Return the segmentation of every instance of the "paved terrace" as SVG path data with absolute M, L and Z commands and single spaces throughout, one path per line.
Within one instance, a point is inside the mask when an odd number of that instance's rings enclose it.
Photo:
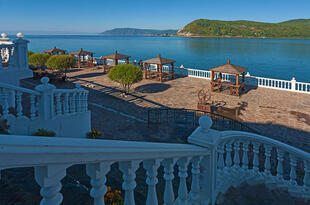
M 69 78 L 69 82 L 65 83 L 56 83 L 56 87 L 73 87 L 73 83 L 80 83 L 90 90 L 89 101 L 92 112 L 92 124 L 93 128 L 104 131 L 106 137 L 114 139 L 144 140 L 151 141 L 163 141 L 162 136 L 149 131 L 141 120 L 146 120 L 147 116 L 147 111 L 149 108 L 160 107 L 181 108 L 196 109 L 198 100 L 197 93 L 203 87 L 210 88 L 210 81 L 201 79 L 186 77 L 165 82 L 161 84 L 157 81 L 151 80 L 145 80 L 133 86 L 132 90 L 132 94 L 126 97 L 121 97 L 118 84 L 110 81 L 106 74 L 101 70 L 88 68 L 74 70 L 68 74 Z M 244 105 L 239 116 L 241 120 L 257 130 L 262 134 L 282 141 L 310 152 L 310 95 L 286 91 L 282 91 L 264 88 L 255 88 L 248 91 L 240 97 L 222 93 L 212 93 L 212 101 L 223 101 L 226 103 L 225 107 L 235 108 Z

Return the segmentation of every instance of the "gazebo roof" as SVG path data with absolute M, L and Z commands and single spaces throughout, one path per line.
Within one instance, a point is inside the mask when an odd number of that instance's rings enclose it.
M 161 57 L 159 53 L 158 57 L 143 61 L 142 61 L 143 63 L 152 64 L 162 65 L 166 64 L 170 64 L 175 62 L 177 61 L 169 59 L 163 58 Z
M 211 71 L 223 73 L 236 74 L 240 74 L 244 73 L 247 69 L 247 68 L 231 64 L 230 63 L 229 59 L 227 63 L 228 64 L 224 64 L 210 69 L 208 70 Z
M 81 48 L 79 51 L 73 52 L 69 54 L 73 55 L 91 55 L 95 53 L 87 51 L 86 51 Z
M 104 56 L 101 58 L 108 59 L 113 59 L 117 60 L 122 59 L 127 59 L 131 57 L 131 56 L 126 55 L 117 53 L 117 51 L 115 51 L 115 53 L 105 56 Z
M 54 48 L 46 50 L 43 51 L 46 53 L 59 52 L 66 52 L 66 50 L 56 48 L 56 46 L 54 46 Z

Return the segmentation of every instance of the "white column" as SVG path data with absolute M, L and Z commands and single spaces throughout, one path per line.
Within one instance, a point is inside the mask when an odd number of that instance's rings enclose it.
M 139 166 L 140 161 L 133 160 L 133 161 L 120 162 L 119 164 L 119 168 L 122 173 L 123 173 L 123 179 L 124 181 L 122 187 L 124 191 L 125 189 L 125 194 L 124 205 L 134 205 L 135 203 L 134 194 L 134 190 L 136 186 L 136 182 L 135 181 L 136 175 L 135 173 Z
M 271 165 L 270 161 L 272 146 L 268 145 L 265 145 L 265 162 L 264 166 L 265 168 L 264 172 L 266 176 L 271 176 Z
M 91 183 L 92 187 L 90 193 L 90 194 L 94 199 L 94 205 L 104 205 L 104 196 L 107 192 L 107 188 L 105 184 L 106 182 L 106 174 L 110 171 L 110 167 L 113 162 L 100 162 L 102 163 L 97 163 L 87 164 L 86 167 L 86 171 L 87 175 L 91 178 Z
M 253 144 L 253 151 L 254 155 L 253 164 L 253 171 L 257 173 L 259 170 L 259 150 L 260 144 L 255 142 Z
M 296 81 L 294 76 L 291 81 L 291 90 L 294 91 L 296 90 Z
M 23 35 L 20 33 L 18 34 L 17 35 L 18 39 L 13 41 L 15 44 L 15 48 L 14 53 L 16 61 L 16 66 L 21 70 L 27 70 L 29 69 L 28 62 L 28 45 L 29 41 L 23 39 Z
M 60 205 L 63 199 L 63 197 L 61 193 L 60 192 L 62 186 L 61 183 L 62 178 L 64 178 L 66 174 L 66 169 L 69 165 L 65 165 L 61 164 L 62 165 L 51 165 L 45 166 L 35 167 L 35 178 L 36 182 L 40 185 L 41 188 L 40 193 L 42 197 L 42 199 L 40 205 Z
M 0 44 L 0 69 L 4 68 L 3 67 L 2 62 L 2 48 Z
M 160 165 L 160 161 L 162 160 L 156 159 L 154 160 L 147 160 L 143 162 L 143 166 L 145 170 L 146 168 L 146 174 L 147 178 L 146 179 L 146 183 L 148 186 L 148 192 L 147 196 L 146 205 L 158 205 L 158 202 L 156 190 L 156 184 L 158 183 L 157 174 L 157 170 Z
M 34 120 L 36 117 L 36 112 L 35 103 L 36 95 L 32 94 L 30 96 L 30 116 L 31 120 Z
M 36 90 L 40 92 L 39 101 L 39 105 L 38 112 L 39 118 L 45 120 L 50 119 L 54 117 L 54 94 L 53 90 L 57 88 L 53 85 L 48 83 L 49 82 L 49 78 L 47 77 L 42 77 L 41 80 L 42 84 L 35 87 L 35 91 Z
M 243 143 L 243 148 L 242 146 L 243 151 L 242 162 L 242 169 L 245 171 L 249 170 L 248 169 L 248 163 L 249 165 L 248 156 L 248 150 L 249 142 L 247 141 L 242 141 Z
M 173 190 L 172 181 L 174 178 L 174 166 L 176 162 L 176 159 L 174 158 L 170 158 L 172 159 L 166 159 L 162 162 L 164 169 L 165 188 L 164 195 L 164 204 L 167 205 L 171 205 L 174 203 L 175 199 L 174 191 Z
M 192 170 L 191 168 L 192 176 L 192 180 L 190 194 L 190 201 L 194 204 L 199 204 L 199 200 L 200 186 L 199 180 L 200 174 L 200 165 L 201 157 L 199 156 L 192 158 L 191 163 L 192 161 Z
M 22 117 L 23 113 L 22 112 L 22 92 L 18 91 L 16 93 L 16 106 L 17 116 L 18 118 Z
M 186 179 L 188 175 L 187 171 L 190 158 L 186 157 L 184 157 L 177 161 L 178 169 L 179 169 L 178 174 L 178 175 L 180 179 L 178 192 L 178 196 L 177 203 L 180 204 L 187 204 L 188 196 L 188 191 L 186 181 Z

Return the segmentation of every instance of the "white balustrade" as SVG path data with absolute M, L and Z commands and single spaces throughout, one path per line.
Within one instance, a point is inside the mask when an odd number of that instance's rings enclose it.
M 172 185 L 174 167 L 176 163 L 179 168 L 180 185 L 178 198 L 180 203 L 185 203 L 191 196 L 198 201 L 200 192 L 199 180 L 200 168 L 200 159 L 204 156 L 208 156 L 210 153 L 208 149 L 193 145 L 185 144 L 152 143 L 146 142 L 138 142 L 107 140 L 73 139 L 75 138 L 54 138 L 26 136 L 3 135 L 1 138 L 0 161 L 0 169 L 19 167 L 35 167 L 35 177 L 36 181 L 41 187 L 42 204 L 54 205 L 61 204 L 63 197 L 60 192 L 61 186 L 61 180 L 66 174 L 66 169 L 71 166 L 77 164 L 86 164 L 86 172 L 90 179 L 91 188 L 90 194 L 94 199 L 94 205 L 104 205 L 104 196 L 107 191 L 106 178 L 112 164 L 119 161 L 119 168 L 123 175 L 124 182 L 122 187 L 125 193 L 124 205 L 135 205 L 134 190 L 137 185 L 135 179 L 137 170 L 142 161 L 146 173 L 146 182 L 148 188 L 146 204 L 151 205 L 158 204 L 156 189 L 157 179 L 157 170 L 160 165 L 164 166 L 165 172 L 164 176 L 165 182 L 165 194 L 164 198 L 165 204 L 171 204 L 175 203 Z M 186 184 L 187 172 L 187 168 L 191 158 L 192 165 L 192 179 L 191 194 L 188 193 Z
M 88 110 L 88 91 L 82 88 L 81 88 L 80 84 L 76 84 L 76 89 L 56 89 L 53 91 L 54 95 L 54 99 L 56 111 L 55 112 L 57 116 L 72 114 L 78 113 L 80 112 L 84 112 Z
M 38 116 L 36 112 L 37 110 L 35 105 L 39 98 L 40 94 L 39 92 L 32 90 L 19 87 L 8 84 L 2 83 L 0 83 L 0 106 L 2 106 L 2 115 L 6 116 L 10 115 L 14 115 L 18 118 L 25 117 L 32 119 L 34 119 Z M 30 105 L 30 109 L 24 115 L 23 108 L 23 107 L 27 107 L 25 106 Z

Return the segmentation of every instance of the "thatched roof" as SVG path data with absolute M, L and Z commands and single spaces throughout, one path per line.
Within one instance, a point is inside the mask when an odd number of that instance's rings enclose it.
M 82 55 L 91 55 L 95 53 L 87 51 L 86 51 L 81 48 L 79 51 L 73 52 L 69 54 L 74 55 L 80 56 L 79 55 L 81 56 Z
M 57 52 L 55 53 L 60 52 L 66 52 L 66 50 L 56 48 L 56 46 L 54 46 L 54 48 L 46 50 L 44 50 L 44 53 L 50 53 Z
M 222 65 L 209 69 L 209 71 L 219 72 L 222 73 L 237 74 L 241 74 L 245 72 L 247 70 L 249 70 L 247 68 L 231 64 L 230 65 L 230 61 L 228 60 L 227 64 Z
M 127 59 L 131 57 L 131 56 L 126 55 L 117 53 L 117 51 L 115 51 L 115 53 L 105 56 L 104 56 L 101 58 L 108 59 L 112 59 L 116 60 L 123 59 Z
M 159 53 L 158 57 L 143 61 L 142 61 L 143 63 L 152 64 L 162 65 L 166 64 L 170 64 L 175 62 L 177 61 L 169 59 L 163 58 L 161 57 Z

